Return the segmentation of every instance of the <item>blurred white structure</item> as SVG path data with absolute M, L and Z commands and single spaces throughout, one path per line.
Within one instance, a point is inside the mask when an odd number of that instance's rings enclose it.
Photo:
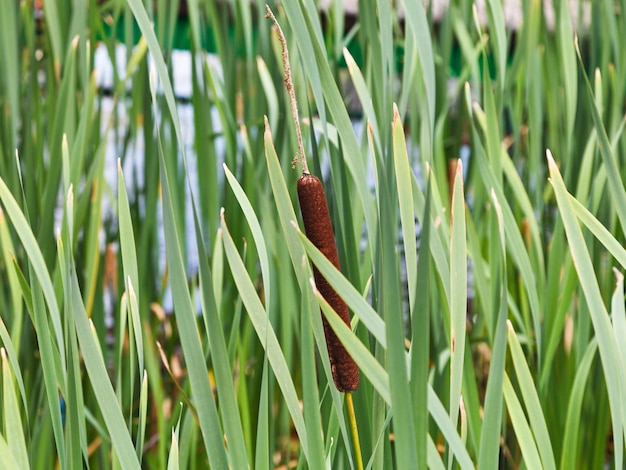
M 581 24 L 584 29 L 588 27 L 590 23 L 591 11 L 591 1 L 569 0 L 570 14 L 572 19 L 572 23 L 575 29 Z M 506 26 L 511 29 L 515 30 L 519 28 L 523 21 L 522 10 L 522 0 L 503 0 L 503 10 Z M 343 3 L 344 12 L 351 14 L 357 14 L 358 10 L 358 0 L 319 0 L 318 5 L 321 10 L 326 10 L 331 6 L 333 1 L 339 1 Z M 555 14 L 553 0 L 542 0 L 542 4 L 544 16 L 549 29 L 553 29 L 555 21 Z M 437 20 L 441 19 L 447 12 L 450 0 L 433 0 L 433 18 Z M 488 24 L 487 7 L 487 0 L 476 0 L 475 3 L 479 21 L 484 25 Z M 403 18 L 405 14 L 404 0 L 397 0 L 393 3 L 396 5 L 398 17 Z M 424 5 L 429 6 L 431 0 L 424 0 Z

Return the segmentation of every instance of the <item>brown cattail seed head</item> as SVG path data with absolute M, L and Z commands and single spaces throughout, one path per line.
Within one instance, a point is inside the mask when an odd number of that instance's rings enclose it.
M 297 184 L 299 201 L 306 234 L 309 239 L 331 262 L 336 268 L 340 269 L 338 256 L 328 208 L 322 182 L 315 176 L 305 173 L 299 179 Z M 342 392 L 350 392 L 356 390 L 359 384 L 359 376 L 358 367 L 329 325 L 325 318 L 322 314 L 322 318 L 333 377 L 337 389 Z M 347 326 L 351 326 L 348 307 L 317 269 L 313 266 L 314 277 L 317 288 L 326 301 L 331 305 Z

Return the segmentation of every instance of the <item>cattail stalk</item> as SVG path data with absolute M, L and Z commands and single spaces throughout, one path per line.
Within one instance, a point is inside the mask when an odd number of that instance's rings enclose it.
M 309 174 L 303 146 L 296 100 L 291 77 L 287 45 L 282 30 L 270 8 L 266 4 L 267 18 L 271 18 L 276 26 L 281 43 L 285 74 L 284 79 L 289 96 L 292 114 L 296 128 L 298 140 L 298 153 L 293 161 L 294 168 L 297 163 L 302 163 L 303 172 L 297 183 L 299 201 L 306 234 L 311 241 L 333 264 L 336 268 L 340 269 L 338 255 L 323 186 L 319 178 Z M 363 466 L 356 419 L 351 393 L 359 386 L 359 372 L 357 366 L 328 323 L 323 314 L 322 319 L 333 378 L 336 388 L 345 395 L 356 458 L 357 469 L 362 470 Z M 315 266 L 312 267 L 317 288 L 324 298 L 349 327 L 350 321 L 348 307 Z
M 339 260 L 326 199 L 322 183 L 319 178 L 310 174 L 307 165 L 302 140 L 296 100 L 291 75 L 287 46 L 282 30 L 270 8 L 266 5 L 267 18 L 272 19 L 277 29 L 282 49 L 282 55 L 285 73 L 284 82 L 289 95 L 292 114 L 296 128 L 298 140 L 298 152 L 293 164 L 301 163 L 303 167 L 303 173 L 297 182 L 298 196 L 306 235 L 311 241 L 333 264 L 336 268 L 340 269 Z M 322 314 L 322 319 L 333 377 L 336 388 L 342 392 L 351 392 L 357 389 L 359 382 L 359 373 L 357 365 L 327 322 L 326 318 Z M 324 298 L 340 317 L 346 325 L 350 326 L 350 319 L 348 307 L 315 266 L 313 266 L 314 279 L 318 290 Z
M 359 436 L 357 427 L 353 401 L 351 392 L 345 394 L 347 407 L 352 431 L 353 441 L 355 452 L 355 459 L 357 466 L 357 470 L 363 470 L 363 460 L 361 452 Z

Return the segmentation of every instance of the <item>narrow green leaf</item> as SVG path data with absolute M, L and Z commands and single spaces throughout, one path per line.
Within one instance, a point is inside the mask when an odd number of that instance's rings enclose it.
M 171 80 L 163 57 L 163 53 L 155 34 L 153 24 L 149 18 L 145 8 L 140 0 L 126 0 L 128 6 L 131 10 L 144 37 L 153 60 L 159 80 L 160 80 L 168 109 L 173 123 L 176 136 L 176 141 L 182 153 L 184 166 L 187 167 L 182 135 Z M 189 2 L 194 6 L 195 2 Z
M 493 189 L 491 194 L 496 220 L 492 222 L 492 229 L 490 233 L 490 242 L 495 245 L 492 251 L 497 258 L 491 259 L 491 263 L 496 265 L 495 270 L 497 277 L 491 280 L 494 284 L 493 293 L 495 299 L 493 308 L 493 312 L 497 312 L 497 319 L 493 336 L 493 346 L 484 403 L 484 416 L 480 441 L 478 468 L 498 468 L 500 444 L 500 432 L 502 425 L 503 395 L 503 381 L 506 358 L 506 331 L 507 311 L 506 262 L 506 247 L 503 217 L 501 206 Z
M 221 225 L 225 251 L 234 280 L 249 317 L 256 331 L 258 338 L 265 350 L 271 366 L 284 397 L 296 430 L 300 438 L 303 453 L 308 459 L 307 432 L 296 391 L 286 361 L 271 324 L 266 319 L 266 314 L 249 276 L 231 237 L 227 227 L 222 212 Z
M 0 463 L 3 468 L 20 468 L 18 463 L 15 459 L 9 446 L 7 442 L 1 434 L 0 437 Z
M 437 470 L 445 470 L 445 466 L 442 460 L 436 445 L 430 435 L 428 435 L 427 446 L 427 463 L 429 468 Z
M 63 73 L 60 79 L 60 89 L 55 102 L 56 107 L 50 123 L 50 140 L 48 144 L 51 154 L 56 158 L 50 158 L 45 170 L 45 185 L 41 197 L 45 207 L 41 213 L 42 219 L 39 224 L 38 241 L 43 253 L 48 257 L 45 261 L 49 261 L 54 251 L 54 238 L 50 236 L 54 229 L 54 209 L 59 191 L 59 185 L 63 183 L 62 173 L 63 161 L 63 136 L 67 134 L 67 141 L 72 145 L 75 133 L 77 101 L 76 90 L 77 86 L 76 57 L 79 36 L 75 36 L 69 46 L 69 54 L 63 68 Z M 61 152 L 61 158 L 59 158 L 59 152 Z M 60 75 L 60 68 L 57 72 Z M 67 190 L 62 193 L 67 194 Z
M 172 433 L 170 449 L 168 460 L 167 469 L 170 470 L 179 470 L 179 462 L 180 458 L 179 454 L 178 435 L 179 433 L 180 417 L 178 423 L 175 429 L 172 429 Z
M 497 70 L 497 75 L 496 79 L 499 86 L 499 94 L 501 95 L 504 89 L 506 67 L 507 65 L 507 45 L 505 25 L 505 21 L 502 2 L 499 0 L 488 0 L 487 4 L 487 8 L 489 23 L 490 35 L 493 39 L 495 52 L 494 53 Z M 489 83 L 489 80 L 485 80 L 485 83 Z
M 181 246 L 176 225 L 173 206 L 170 191 L 170 177 L 167 173 L 167 169 L 162 149 L 159 148 L 163 205 L 166 255 L 173 300 L 179 332 L 192 390 L 192 397 L 196 406 L 200 427 L 210 464 L 218 468 L 227 466 L 227 459 L 220 422 L 208 375 L 208 371 L 197 327 L 195 309 L 188 289 L 184 258 L 181 252 Z
M 4 207 L 5 212 L 9 217 L 19 237 L 33 267 L 33 274 L 37 277 L 50 312 L 50 318 L 57 343 L 57 349 L 64 352 L 65 349 L 61 324 L 60 314 L 56 300 L 55 292 L 46 264 L 39 246 L 35 237 L 25 216 L 14 197 L 2 178 L 0 178 L 0 199 Z
M 394 104 L 393 137 L 393 150 L 395 173 L 397 184 L 398 199 L 400 208 L 400 215 L 404 247 L 409 299 L 409 303 L 411 310 L 411 318 L 414 313 L 412 309 L 415 304 L 417 284 L 417 257 L 416 242 L 415 213 L 413 202 L 411 179 L 412 172 L 409 161 L 403 127 L 397 107 Z
M 503 171 L 509 185 L 512 187 L 514 196 L 523 211 L 525 219 L 529 225 L 532 241 L 535 249 L 532 253 L 538 268 L 534 270 L 537 276 L 539 285 L 545 285 L 545 263 L 539 226 L 536 218 L 535 211 L 527 191 L 516 169 L 512 159 L 506 151 L 501 151 Z
M 528 335 L 532 331 L 536 338 L 528 338 L 536 341 L 538 362 L 542 362 L 541 318 L 540 299 L 539 294 L 544 291 L 536 289 L 538 281 L 534 271 L 520 231 L 510 204 L 502 204 L 502 208 L 507 246 L 507 251 L 520 271 L 523 282 L 530 304 L 530 309 L 532 316 L 532 325 L 524 325 Z M 502 186 L 502 182 L 498 180 L 485 155 L 481 152 L 477 152 L 476 162 L 487 187 L 493 188 L 499 201 L 508 201 Z M 474 111 L 476 116 L 480 115 L 480 110 L 476 104 Z
M 536 444 L 520 403 L 513 387 L 507 374 L 505 372 L 503 386 L 504 396 L 513 428 L 518 442 L 520 446 L 525 465 L 529 468 L 542 468 L 542 463 L 537 448 Z
M 215 300 L 212 275 L 207 262 L 200 261 L 198 266 L 199 272 L 202 309 L 205 326 L 211 350 L 213 367 L 215 375 L 215 381 L 220 407 L 219 411 L 222 417 L 231 463 L 236 468 L 245 468 L 249 466 L 244 439 L 240 412 L 237 405 L 235 388 L 232 380 L 233 374 L 230 364 L 223 327 L 221 323 Z M 204 246 L 198 218 L 194 208 L 194 220 L 199 260 L 207 260 L 208 256 Z
M 67 139 L 67 134 L 63 132 L 61 148 L 62 166 L 62 175 L 63 193 L 67 194 L 72 184 L 70 177 L 70 168 L 69 151 Z
M 306 308 L 302 308 L 302 313 L 300 327 L 300 344 L 299 353 L 301 357 L 302 387 L 304 415 L 307 426 L 307 436 L 309 440 L 309 446 L 311 457 L 310 464 L 311 468 L 322 468 L 324 464 L 324 442 L 322 418 L 320 411 L 321 404 L 316 365 L 314 335 L 312 325 L 312 315 L 317 315 L 317 311 L 312 312 Z M 301 305 L 308 305 L 311 291 L 306 290 Z M 351 466 L 354 460 L 350 446 L 346 446 L 348 456 Z M 329 458 L 331 453 L 327 452 Z
M 597 135 L 600 154 L 607 173 L 609 192 L 619 219 L 622 228 L 622 232 L 626 231 L 626 190 L 623 183 L 614 152 L 613 147 L 610 142 L 602 120 L 601 114 L 595 101 L 591 85 L 587 76 L 580 52 L 577 45 L 577 51 L 580 68 L 582 70 L 590 105 L 590 109 Z M 622 453 L 617 448 L 616 457 Z
M 81 296 L 79 284 L 74 267 L 72 267 L 71 289 L 72 293 L 71 305 L 73 309 L 77 335 L 86 369 L 97 402 L 99 406 L 117 457 L 124 468 L 141 468 L 127 427 L 106 369 L 99 347 L 94 339 Z
M 508 342 L 514 367 L 524 402 L 530 422 L 531 428 L 536 440 L 538 449 L 542 462 L 542 468 L 549 469 L 556 469 L 556 465 L 552 448 L 552 440 L 549 435 L 544 415 L 531 372 L 525 358 L 522 348 L 511 323 L 509 321 L 508 326 Z
M 63 399 L 65 404 L 66 446 L 67 444 L 68 463 L 72 468 L 81 467 L 83 463 L 83 456 L 87 456 L 87 437 L 85 423 L 85 404 L 82 383 L 83 370 L 81 366 L 78 342 L 76 334 L 74 309 L 72 307 L 71 266 L 71 254 L 65 251 L 64 245 L 72 246 L 71 238 L 72 232 L 71 228 L 73 217 L 73 193 L 71 185 L 67 197 L 64 229 L 62 231 L 62 236 L 57 238 L 57 254 L 59 270 L 63 289 L 63 305 L 65 313 L 64 323 L 66 329 L 68 349 L 66 353 L 68 366 L 67 371 L 65 394 L 59 398 L 60 403 Z
M 626 269 L 626 250 L 609 230 L 577 199 L 573 195 L 569 194 L 569 199 L 573 210 L 577 217 L 594 235 L 611 254 L 622 267 Z
M 16 148 L 18 128 L 18 124 L 20 120 L 20 76 L 19 49 L 17 46 L 19 43 L 19 32 L 18 28 L 20 24 L 18 14 L 18 4 L 14 2 L 2 2 L 0 5 L 0 64 L 3 70 L 3 84 L 5 88 L 3 96 L 8 102 L 7 108 L 5 108 L 10 122 L 9 144 L 11 151 Z
M 6 434 L 8 444 L 17 463 L 17 468 L 24 469 L 30 468 L 27 449 L 24 437 L 24 431 L 20 414 L 20 409 L 15 392 L 14 377 L 8 357 L 5 349 L 1 347 L 3 394 L 3 409 L 4 427 Z
M 399 261 L 396 253 L 397 237 L 397 195 L 392 171 L 381 164 L 379 180 L 381 183 L 379 205 L 379 226 L 377 248 L 379 253 L 375 265 L 378 296 L 377 304 L 379 312 L 384 315 L 386 327 L 387 348 L 385 362 L 385 367 L 389 374 L 389 384 L 393 410 L 393 425 L 395 441 L 394 456 L 400 468 L 408 468 L 417 461 L 414 424 L 410 397 L 406 359 L 405 335 L 405 317 L 403 312 L 400 285 Z
M 606 308 L 603 301 L 595 274 L 594 267 L 579 225 L 571 205 L 569 197 L 555 161 L 548 149 L 547 156 L 552 185 L 554 189 L 560 213 L 566 232 L 571 253 L 581 285 L 598 342 L 601 359 L 608 392 L 611 412 L 613 432 L 615 436 L 622 436 L 624 423 L 622 412 L 622 404 L 626 402 L 625 391 L 620 385 L 619 376 L 614 373 L 621 368 L 618 362 L 618 349 Z M 621 468 L 623 461 L 623 446 L 621 441 L 615 448 L 614 462 L 617 468 Z
M 451 359 L 450 368 L 450 417 L 455 426 L 458 418 L 463 372 L 463 364 L 465 347 L 466 331 L 467 297 L 467 260 L 464 193 L 463 193 L 462 164 L 459 160 L 455 177 L 451 217 L 450 270 L 450 316 L 451 333 L 450 342 Z
M 64 33 L 61 29 L 61 27 L 58 10 L 57 2 L 47 2 L 43 4 L 44 8 L 44 16 L 48 30 L 47 34 L 50 38 L 52 48 L 54 68 L 57 76 L 60 76 L 61 65 L 63 62 L 63 45 L 62 36 Z
M 426 92 L 426 108 L 425 119 L 428 123 L 428 135 L 431 141 L 435 126 L 436 88 L 435 64 L 432 41 L 429 24 L 425 9 L 424 4 L 416 0 L 405 0 L 407 11 L 411 12 L 406 18 L 407 25 L 410 29 L 417 47 L 419 62 L 419 69 L 422 75 L 423 85 Z M 432 146 L 428 146 L 427 148 L 432 149 Z
M 265 98 L 268 106 L 268 117 L 270 128 L 277 129 L 279 114 L 279 102 L 277 92 L 272 80 L 272 78 L 267 66 L 261 57 L 257 57 L 257 68 L 263 89 Z
M 565 101 L 566 129 L 566 142 L 572 142 L 572 137 L 576 115 L 578 92 L 578 72 L 576 68 L 576 54 L 574 46 L 574 35 L 571 22 L 569 7 L 568 2 L 559 2 L 557 8 L 557 37 L 561 61 L 562 71 L 562 76 L 564 81 Z
M 496 101 L 490 80 L 484 80 L 483 85 L 484 117 L 478 108 L 478 104 L 475 105 L 476 110 L 474 114 L 481 122 L 484 118 L 483 128 L 486 153 L 498 183 L 502 182 L 502 149 L 498 110 L 497 108 Z M 498 2 L 490 1 L 489 5 Z
M 432 417 L 441 431 L 448 446 L 461 468 L 467 470 L 476 468 L 471 459 L 464 443 L 458 433 L 456 427 L 452 422 L 448 414 L 432 386 L 428 384 L 428 405 L 429 411 Z
M 141 463 L 142 459 L 144 448 L 145 435 L 147 420 L 148 396 L 148 378 L 147 371 L 144 370 L 140 393 L 139 408 L 139 421 L 137 429 L 137 436 L 135 446 L 138 458 Z
M 587 347 L 578 367 L 571 389 L 567 410 L 567 416 L 564 427 L 563 444 L 560 463 L 560 468 L 575 468 L 577 462 L 579 437 L 581 432 L 584 432 L 584 426 L 581 428 L 582 405 L 585 387 L 593 361 L 595 357 L 597 349 L 597 342 L 594 337 Z
M 347 48 L 344 48 L 343 55 L 345 61 L 356 91 L 358 95 L 364 111 L 364 121 L 367 117 L 368 129 L 371 127 L 371 131 L 379 151 L 381 150 L 381 138 L 376 114 L 373 105 L 372 98 L 362 73 L 354 59 Z
M 371 353 L 341 319 L 319 292 L 315 286 L 313 280 L 311 280 L 311 286 L 315 294 L 320 305 L 321 309 L 329 324 L 346 349 L 376 390 L 388 405 L 392 405 L 389 384 L 389 376 L 387 372 Z
M 446 215 L 435 206 L 432 210 L 429 223 L 436 229 L 431 238 L 430 249 L 436 269 L 443 287 L 445 295 L 444 303 L 450 298 L 450 289 L 449 234 L 446 238 L 444 226 L 447 224 L 441 222 Z M 412 180 L 412 184 L 414 204 L 419 219 L 419 214 L 425 213 L 425 199 L 414 176 Z M 432 172 L 429 172 L 428 179 L 432 185 L 433 199 L 435 199 L 434 193 L 438 190 L 435 186 Z M 419 223 L 423 225 L 427 222 L 420 218 Z M 445 236 L 446 243 L 441 241 Z
M 271 305 L 271 299 L 272 295 L 269 256 L 266 247 L 262 229 L 254 209 L 251 204 L 244 190 L 235 177 L 225 164 L 223 166 L 226 178 L 237 199 L 249 225 L 257 248 L 262 275 L 265 300 L 265 305 Z
M 118 206 L 119 232 L 123 271 L 124 275 L 125 290 L 129 293 L 129 302 L 132 321 L 133 332 L 138 356 L 138 363 L 140 371 L 144 370 L 144 358 L 139 305 L 139 299 L 134 290 L 136 286 L 140 286 L 137 259 L 137 245 L 135 239 L 129 204 L 120 160 L 118 159 L 117 165 L 118 183 Z
M 23 322 L 24 311 L 20 293 L 21 291 L 19 275 L 19 270 L 14 263 L 14 257 L 15 249 L 9 231 L 4 211 L 0 205 L 0 249 L 2 253 L 2 258 L 7 272 L 8 284 L 10 291 L 11 303 L 10 307 L 12 312 L 13 324 L 11 328 L 18 333 L 14 338 L 16 349 L 19 350 L 21 326 Z M 10 359 L 12 354 L 9 354 Z
M 3 319 L 0 316 L 0 339 L 6 351 L 6 354 L 13 370 L 20 391 L 22 403 L 25 410 L 28 409 L 26 392 L 22 375 L 14 346 Z M 26 414 L 26 423 L 29 424 L 29 418 Z
M 617 279 L 615 290 L 612 298 L 611 309 L 611 314 L 616 337 L 621 338 L 626 338 L 626 307 L 623 301 L 624 295 L 624 276 L 621 272 L 614 268 L 614 273 Z M 623 341 L 618 343 L 623 362 L 626 361 L 626 343 Z
M 50 409 L 55 444 L 61 466 L 66 464 L 66 449 L 64 443 L 62 421 L 59 400 L 59 387 L 61 383 L 65 383 L 64 374 L 56 368 L 58 364 L 57 359 L 60 355 L 59 351 L 55 350 L 51 335 L 45 304 L 43 290 L 37 278 L 33 264 L 29 262 L 29 270 L 33 309 L 33 321 L 37 335 L 37 340 L 41 359 L 47 403 Z M 59 381 L 59 375 L 64 379 Z M 65 354 L 61 358 L 65 358 Z
M 256 442 L 255 463 L 254 468 L 260 470 L 270 470 L 270 450 L 269 427 L 269 418 L 270 402 L 268 398 L 268 371 L 267 354 L 264 358 L 262 376 L 260 388 L 259 409 L 256 431 Z
M 324 277 L 346 303 L 349 307 L 383 348 L 387 348 L 386 330 L 386 326 L 383 320 L 356 289 L 319 250 L 313 244 L 299 229 L 294 222 L 294 226 L 306 251 L 306 253 Z
M 431 262 L 430 245 L 432 225 L 431 220 L 431 194 L 432 188 L 429 178 L 423 218 L 424 224 L 421 232 L 419 254 L 417 262 L 417 269 L 415 301 L 411 321 L 411 345 L 410 349 L 411 383 L 411 392 L 413 404 L 413 414 L 416 437 L 417 463 L 417 468 L 425 468 L 426 464 L 431 465 L 430 444 L 428 429 L 429 422 L 428 405 L 428 381 L 430 350 L 430 268 Z M 444 463 L 438 458 L 439 463 Z

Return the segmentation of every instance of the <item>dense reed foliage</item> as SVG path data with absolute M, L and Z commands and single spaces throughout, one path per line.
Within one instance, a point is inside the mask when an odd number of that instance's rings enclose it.
M 584 15 L 570 15 L 569 1 L 557 0 L 549 16 L 539 0 L 522 0 L 523 21 L 516 31 L 506 27 L 501 1 L 486 0 L 481 14 L 469 0 L 454 0 L 438 22 L 419 0 L 360 0 L 357 17 L 347 18 L 338 0 L 321 14 L 313 0 L 270 2 L 286 35 L 310 172 L 322 176 L 336 238 L 342 273 L 305 237 L 295 188 L 301 172 L 290 167 L 298 143 L 283 82 L 280 47 L 261 1 L 186 0 L 185 19 L 178 19 L 179 0 L 41 1 L 0 1 L 0 342 L 2 349 L 0 464 L 3 468 L 287 468 L 576 468 L 624 468 L 626 429 L 626 316 L 623 273 L 626 268 L 626 142 L 623 137 L 626 72 L 626 1 L 593 1 Z M 360 369 L 360 386 L 352 395 L 361 451 L 356 452 L 346 398 L 335 388 L 319 309 Z M 191 92 L 181 100 L 172 88 L 174 45 L 191 50 Z M 344 300 L 353 316 L 350 330 L 314 287 L 312 264 Z M 104 90 L 94 68 L 96 46 L 104 47 L 114 64 L 112 83 Z M 192 113 L 192 130 L 181 125 L 181 113 Z M 125 61 L 114 58 L 121 45 Z

